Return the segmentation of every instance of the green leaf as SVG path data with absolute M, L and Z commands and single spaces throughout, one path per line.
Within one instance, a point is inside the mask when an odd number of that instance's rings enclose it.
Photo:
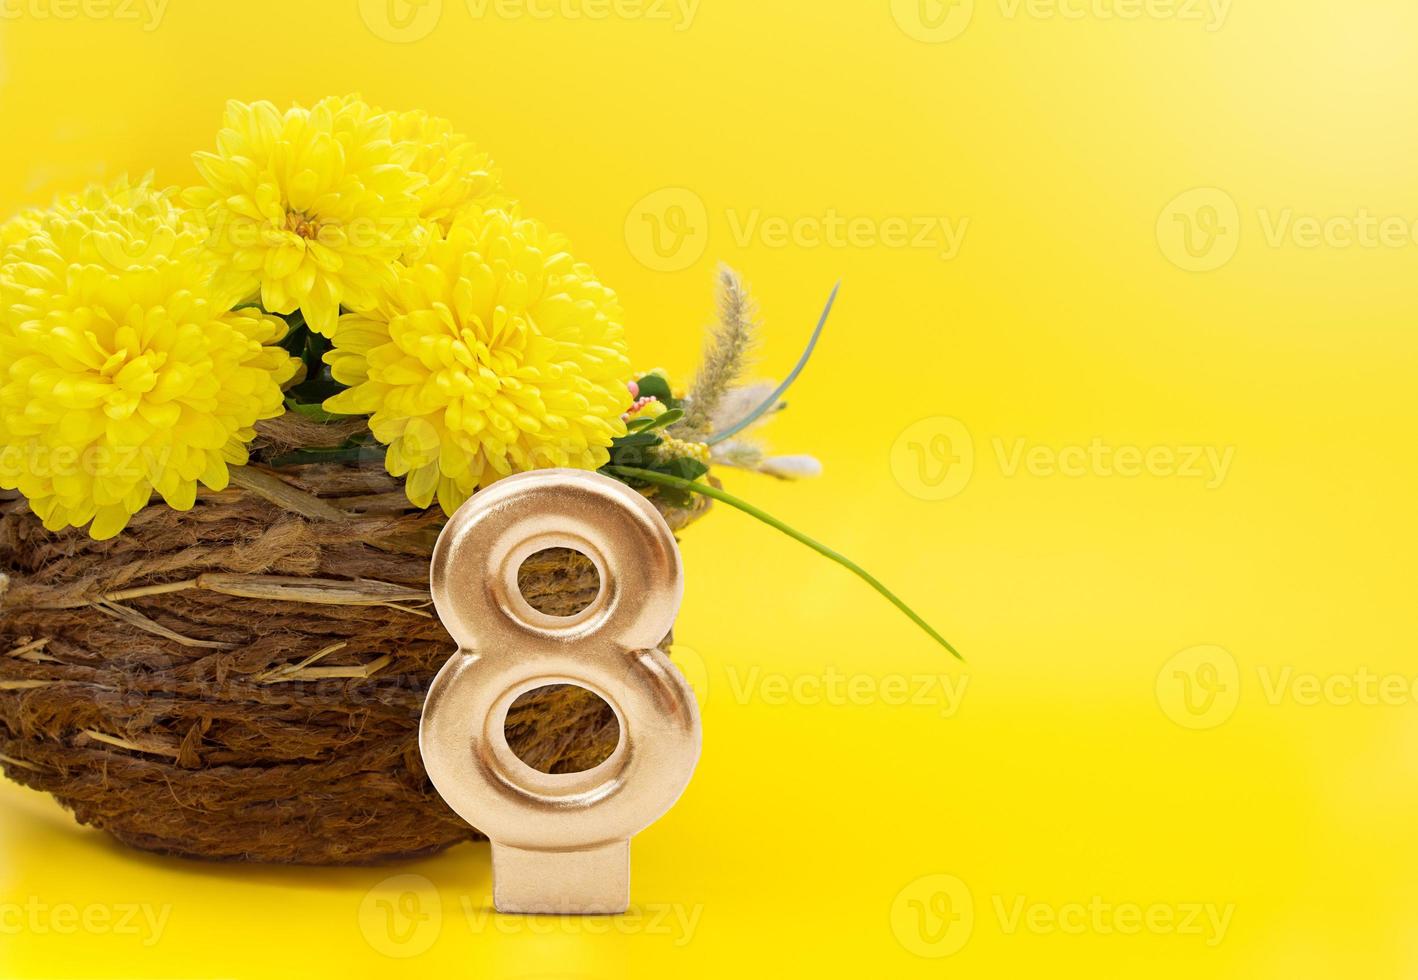
M 291 398 L 286 398 L 286 406 L 290 410 L 315 421 L 325 423 L 340 420 L 346 417 L 332 414 L 325 411 L 320 403 L 303 403 Z
M 666 428 L 673 425 L 681 420 L 685 414 L 683 410 L 675 408 L 667 410 L 657 417 L 644 416 L 633 419 L 627 423 L 627 431 L 632 432 L 643 432 Z
M 657 417 L 653 419 L 651 428 L 664 428 L 670 426 L 683 419 L 685 413 L 682 409 L 676 408 L 672 408 L 667 410 Z
M 631 432 L 625 436 L 615 438 L 612 443 L 613 449 L 646 448 L 660 444 L 662 440 L 660 436 L 648 431 Z
M 668 404 L 673 400 L 671 390 L 665 378 L 655 374 L 651 374 L 637 380 L 640 397 L 654 397 L 663 403 Z
M 699 460 L 689 457 L 681 457 L 669 461 L 658 467 L 652 468 L 657 472 L 661 472 L 682 480 L 693 481 L 704 475 L 708 472 L 709 467 Z
M 323 448 L 306 448 L 270 459 L 269 465 L 275 468 L 316 463 L 354 463 L 365 462 L 382 463 L 385 453 L 384 446 L 348 445 L 341 447 Z
M 603 469 L 611 475 L 625 477 L 672 489 L 697 493 L 725 503 L 773 527 L 851 571 L 889 601 L 932 638 L 958 659 L 964 659 L 958 651 L 921 617 L 878 580 L 855 562 L 752 505 L 720 489 L 707 484 L 686 480 L 651 470 L 610 465 Z

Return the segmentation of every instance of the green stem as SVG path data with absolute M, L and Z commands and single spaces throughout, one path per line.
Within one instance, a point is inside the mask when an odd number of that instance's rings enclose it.
M 645 469 L 612 465 L 604 468 L 610 473 L 683 491 L 697 493 L 720 501 L 744 512 L 784 533 L 851 571 L 889 601 L 930 636 L 958 659 L 964 659 L 959 652 L 920 616 L 877 579 L 850 559 L 802 533 L 756 507 L 716 487 Z

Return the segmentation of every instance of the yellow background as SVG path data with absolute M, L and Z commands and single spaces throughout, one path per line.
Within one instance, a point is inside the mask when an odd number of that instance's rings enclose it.
M 633 898 L 644 914 L 619 920 L 489 918 L 487 849 L 470 846 L 410 867 L 319 871 L 205 866 L 125 853 L 36 795 L 6 785 L 0 804 L 0 977 L 868 975 L 1249 977 L 1418 977 L 1415 811 L 1418 799 L 1418 709 L 1413 688 L 1415 264 L 1418 9 L 1403 0 L 1237 0 L 1219 10 L 1187 0 L 954 0 L 702 0 L 690 20 L 674 5 L 601 9 L 596 0 L 545 0 L 527 9 L 430 0 L 402 30 L 379 2 L 172 0 L 155 22 L 142 8 L 68 7 L 69 0 L 6 0 L 0 24 L 0 201 L 8 210 L 104 174 L 153 169 L 164 183 L 194 180 L 187 153 L 211 145 L 225 98 L 305 100 L 358 89 L 376 103 L 448 115 L 493 153 L 528 210 L 561 228 L 624 299 L 638 363 L 691 371 L 710 312 L 714 260 L 731 262 L 755 285 L 767 326 L 759 369 L 781 378 L 838 277 L 845 286 L 824 344 L 770 435 L 777 450 L 819 454 L 825 478 L 796 486 L 726 472 L 727 486 L 854 556 L 894 585 L 967 654 L 961 667 L 845 572 L 726 507 L 685 536 L 688 592 L 678 633 L 704 702 L 705 756 L 679 807 L 634 842 Z M 1129 477 L 1080 450 L 1209 450 L 1231 461 L 1221 480 L 1164 459 Z M 162 932 L 66 927 L 62 906 L 97 916 L 132 905 L 167 913 Z M 897 240 L 894 229 L 941 217 L 969 225 L 957 254 Z M 1387 679 L 1387 703 L 1345 692 L 1361 670 Z M 829 215 L 860 219 L 852 240 L 821 241 Z M 1367 214 L 1390 221 L 1385 242 L 1348 234 Z

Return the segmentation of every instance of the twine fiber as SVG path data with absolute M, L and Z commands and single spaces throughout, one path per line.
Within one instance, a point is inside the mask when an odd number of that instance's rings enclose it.
M 310 864 L 367 863 L 429 854 L 479 835 L 446 806 L 426 778 L 416 741 L 425 691 L 455 647 L 428 604 L 428 563 L 442 514 L 413 510 L 383 469 L 367 464 L 305 465 L 268 472 L 294 495 L 288 500 L 240 487 L 204 494 L 187 514 L 150 505 L 116 539 L 95 543 L 81 531 L 47 532 L 20 499 L 0 499 L 0 766 L 11 780 L 55 796 L 77 818 L 138 849 L 205 859 Z M 548 772 L 582 771 L 604 760 L 620 737 L 614 716 L 602 700 L 576 687 L 555 687 L 525 694 L 508 715 L 508 739 L 523 761 Z M 594 567 L 575 551 L 543 551 L 522 566 L 521 585 L 530 602 L 547 613 L 569 615 L 593 599 L 599 586 Z M 262 427 L 267 449 L 300 442 L 299 421 Z M 340 518 L 303 516 L 310 500 L 337 508 Z M 683 527 L 699 512 L 667 511 L 671 527 Z

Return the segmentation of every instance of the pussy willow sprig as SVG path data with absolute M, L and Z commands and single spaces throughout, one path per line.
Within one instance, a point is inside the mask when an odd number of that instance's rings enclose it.
M 705 442 L 685 442 L 703 434 L 722 404 L 734 404 L 733 392 L 744 390 L 739 385 L 756 326 L 751 299 L 738 276 L 726 268 L 720 270 L 720 324 L 710 337 L 705 356 L 708 367 L 700 369 L 694 388 L 684 399 L 677 398 L 663 374 L 650 373 L 631 385 L 635 401 L 626 435 L 613 440 L 610 461 L 600 471 L 642 490 L 655 493 L 675 506 L 688 506 L 696 494 L 740 510 L 792 538 L 857 575 L 954 656 L 963 659 L 957 649 L 882 582 L 851 559 L 735 495 L 700 479 L 709 472 L 713 446 L 721 445 L 783 407 L 783 397 L 805 369 L 822 336 L 840 289 L 840 283 L 833 289 L 806 346 L 788 377 L 764 395 L 759 390 L 746 406 L 703 437 Z M 782 476 L 765 466 L 771 460 L 755 448 L 747 468 Z M 702 400 L 712 399 L 713 405 L 706 410 Z

